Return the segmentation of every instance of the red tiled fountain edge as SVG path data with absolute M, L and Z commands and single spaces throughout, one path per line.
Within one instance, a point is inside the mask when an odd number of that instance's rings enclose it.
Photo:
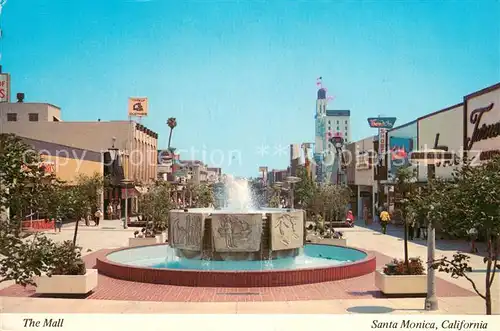
M 340 280 L 362 276 L 374 272 L 376 268 L 376 258 L 374 254 L 357 248 L 349 247 L 348 248 L 360 251 L 368 255 L 364 259 L 357 261 L 336 266 L 306 269 L 284 270 L 240 271 L 210 271 L 159 269 L 143 267 L 135 267 L 114 262 L 107 259 L 108 254 L 132 248 L 122 248 L 109 252 L 103 257 L 98 257 L 96 261 L 96 267 L 101 274 L 118 279 L 137 282 L 180 286 L 203 287 L 268 287 L 301 285 Z

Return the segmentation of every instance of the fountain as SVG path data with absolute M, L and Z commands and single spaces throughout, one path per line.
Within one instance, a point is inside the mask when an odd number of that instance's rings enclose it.
M 227 200 L 227 207 L 221 209 L 203 208 L 170 211 L 170 226 L 168 230 L 168 244 L 155 245 L 123 249 L 112 252 L 96 261 L 99 272 L 115 278 L 144 282 L 190 286 L 251 287 L 294 285 L 335 280 L 354 277 L 373 272 L 375 268 L 375 257 L 358 249 L 336 246 L 316 244 L 305 244 L 305 211 L 296 209 L 263 208 L 255 204 L 247 181 L 228 177 L 226 182 Z

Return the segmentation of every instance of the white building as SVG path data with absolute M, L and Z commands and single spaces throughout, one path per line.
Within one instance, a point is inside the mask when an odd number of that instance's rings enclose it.
M 347 143 L 351 141 L 350 118 L 350 110 L 326 110 L 326 132 L 331 134 L 333 136 L 340 136 L 344 138 Z

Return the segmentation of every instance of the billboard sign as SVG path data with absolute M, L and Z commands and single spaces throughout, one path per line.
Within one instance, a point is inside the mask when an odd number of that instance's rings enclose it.
M 392 129 L 397 119 L 396 117 L 376 117 L 372 118 L 368 118 L 368 123 L 371 128 L 386 129 Z
M 0 74 L 0 103 L 9 102 L 10 102 L 10 74 L 6 74 L 2 73 L 4 74 Z
M 148 98 L 132 97 L 128 99 L 128 116 L 131 116 L 144 117 L 148 115 Z
M 397 137 L 391 137 L 389 145 L 390 151 L 390 171 L 392 175 L 396 174 L 398 168 L 409 165 L 409 159 L 412 152 L 414 148 L 413 143 L 413 138 Z

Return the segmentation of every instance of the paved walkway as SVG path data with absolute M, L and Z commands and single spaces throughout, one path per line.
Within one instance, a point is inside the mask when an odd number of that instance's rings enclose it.
M 273 302 L 250 302 L 235 299 L 233 295 L 229 295 L 230 302 L 166 302 L 99 300 L 54 299 L 27 297 L 10 297 L 0 296 L 0 312 L 57 312 L 62 313 L 77 312 L 100 313 L 262 313 L 403 313 L 423 313 L 424 299 L 393 299 L 366 297 L 337 297 L 333 300 L 318 299 L 305 301 L 293 301 L 288 298 Z M 123 229 L 119 220 L 115 221 L 103 221 L 99 228 L 80 226 L 78 242 L 86 254 L 91 254 L 103 249 L 116 248 L 126 246 L 128 238 L 132 236 L 135 228 Z M 400 230 L 396 228 L 389 228 L 389 235 L 381 235 L 375 228 L 371 229 L 357 226 L 349 229 L 343 229 L 349 245 L 377 252 L 386 256 L 403 258 L 402 240 L 397 234 Z M 459 287 L 463 294 L 457 292 L 456 296 L 445 296 L 441 292 L 439 298 L 440 310 L 435 313 L 452 314 L 484 314 L 484 301 L 477 296 L 469 294 L 473 287 L 464 279 L 453 279 L 448 275 L 438 272 L 437 277 Z M 484 291 L 484 265 L 481 256 L 473 255 L 470 262 L 474 269 L 480 271 L 471 273 L 470 277 L 476 281 L 480 291 Z M 438 245 L 437 256 L 451 256 L 459 246 L 463 248 L 464 242 L 455 242 L 443 246 Z M 500 281 L 497 277 L 492 292 L 494 313 L 500 314 Z M 409 242 L 410 256 L 426 256 L 426 245 L 422 242 Z M 49 235 L 56 240 L 72 240 L 73 231 L 72 227 L 64 227 L 62 233 Z M 368 291 L 361 276 L 359 280 L 353 284 L 352 291 Z M 146 285 L 133 283 L 137 288 Z M 0 284 L 4 288 L 13 284 Z
M 98 281 L 99 287 L 86 299 L 173 302 L 255 302 L 278 301 L 291 301 L 364 299 L 382 298 L 382 294 L 375 286 L 373 273 L 359 277 L 336 281 L 294 286 L 281 287 L 245 288 L 218 288 L 188 287 L 142 283 L 120 280 L 100 275 Z M 436 279 L 437 295 L 441 297 L 469 297 L 475 294 L 443 279 Z M 0 291 L 0 296 L 36 297 L 35 288 L 31 287 L 25 288 L 15 285 Z M 106 255 L 109 250 L 101 250 L 85 257 L 87 268 L 94 268 L 96 257 Z M 378 266 L 382 267 L 391 260 L 390 257 L 375 252 Z

